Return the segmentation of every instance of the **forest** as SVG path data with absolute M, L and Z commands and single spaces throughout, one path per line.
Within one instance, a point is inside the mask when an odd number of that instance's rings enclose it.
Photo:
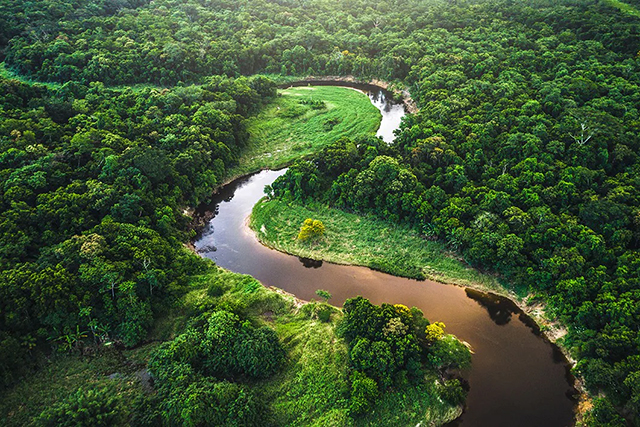
M 211 271 L 212 266 L 183 247 L 195 235 L 183 210 L 206 201 L 238 162 L 248 143 L 247 120 L 276 98 L 276 83 L 310 75 L 355 76 L 362 79 L 379 78 L 409 89 L 420 110 L 406 117 L 394 143 L 345 139 L 334 141 L 314 157 L 297 162 L 270 188 L 270 197 L 301 203 L 321 203 L 347 211 L 376 216 L 414 228 L 428 239 L 443 241 L 476 269 L 499 274 L 504 285 L 545 302 L 550 313 L 569 327 L 563 344 L 578 362 L 574 369 L 594 399 L 584 424 L 615 426 L 640 423 L 640 68 L 640 4 L 635 0 L 533 0 L 383 0 L 377 1 L 265 0 L 63 0 L 37 1 L 0 0 L 0 241 L 0 388 L 9 389 L 38 367 L 50 352 L 78 352 L 85 346 L 116 339 L 129 349 L 145 341 L 157 318 L 184 295 L 193 276 Z M 208 350 L 202 338 L 203 346 L 186 361 L 166 348 L 152 362 L 161 380 L 164 369 L 179 369 L 184 378 L 194 378 L 191 391 L 211 392 L 256 410 L 241 414 L 249 418 L 263 410 L 230 378 L 211 379 L 220 368 L 199 365 Z M 276 367 L 283 351 L 267 330 L 244 324 L 241 315 L 223 307 L 207 314 L 222 317 L 236 336 L 255 336 L 255 344 L 270 349 Z M 353 370 L 353 415 L 377 386 L 390 382 L 372 367 Z M 203 316 L 175 337 L 179 342 L 214 333 Z M 370 353 L 378 338 L 347 334 L 351 352 Z M 251 367 L 220 357 L 233 374 L 246 379 L 256 374 Z M 106 408 L 113 404 L 108 396 L 93 392 Z M 56 423 L 55 413 L 42 413 L 42 422 Z M 412 370 L 408 355 L 400 369 Z M 226 422 L 235 423 L 232 410 Z

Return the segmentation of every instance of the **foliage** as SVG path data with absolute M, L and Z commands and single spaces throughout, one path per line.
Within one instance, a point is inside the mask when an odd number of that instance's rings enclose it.
M 118 396 L 112 390 L 105 388 L 91 388 L 87 389 L 79 388 L 76 392 L 70 395 L 66 400 L 43 411 L 37 419 L 36 424 L 40 426 L 106 426 L 110 426 L 117 423 L 119 415 L 117 405 Z
M 434 343 L 439 340 L 444 336 L 444 331 L 445 325 L 441 322 L 434 322 L 426 327 L 425 332 L 426 340 L 431 343 Z
M 268 378 L 282 367 L 285 353 L 275 332 L 267 327 L 255 328 L 247 321 L 241 321 L 237 315 L 227 311 L 216 311 L 205 319 L 194 321 L 202 326 L 193 326 L 173 340 L 161 345 L 151 358 L 149 367 L 156 379 L 161 398 L 164 419 L 167 424 L 202 425 L 256 425 L 264 415 L 265 403 L 259 400 L 249 388 L 239 385 L 238 380 Z
M 615 410 L 615 409 L 611 403 L 605 399 L 601 398 L 596 398 L 591 409 L 585 417 L 585 425 L 589 426 L 608 427 L 622 427 L 628 425 L 625 421 Z
M 349 413 L 355 416 L 364 414 L 370 410 L 375 404 L 375 399 L 379 393 L 377 385 L 373 379 L 369 378 L 363 373 L 358 371 L 354 371 L 351 376 L 351 391 Z
M 216 382 L 209 379 L 193 378 L 188 384 L 162 390 L 164 398 L 161 403 L 163 419 L 167 425 L 181 425 L 193 427 L 205 425 L 214 425 L 218 426 L 259 425 L 264 415 L 264 409 L 253 394 L 245 387 L 224 381 Z
M 327 291 L 322 289 L 318 289 L 315 294 L 324 300 L 324 302 L 328 302 L 331 297 L 332 297 L 331 293 Z
M 414 384 L 421 384 L 425 379 L 425 373 L 448 369 L 467 368 L 471 359 L 470 351 L 452 335 L 448 335 L 433 342 L 424 332 L 429 330 L 428 322 L 417 308 L 409 309 L 405 306 L 384 304 L 377 306 L 361 296 L 347 300 L 343 306 L 344 316 L 340 331 L 349 344 L 350 365 L 353 370 L 351 377 L 351 396 L 350 411 L 355 415 L 362 415 L 370 409 L 379 392 L 385 393 L 395 383 L 401 386 L 408 380 Z M 442 397 L 453 405 L 459 405 L 467 394 L 453 383 L 441 386 Z M 443 325 L 437 321 L 437 326 L 441 331 Z M 424 365 L 427 360 L 429 366 Z
M 329 149 L 294 166 L 271 187 L 274 196 L 284 201 L 319 202 L 348 211 L 377 216 L 424 232 L 429 239 L 437 239 L 462 256 L 471 266 L 499 273 L 511 286 L 540 295 L 549 303 L 550 315 L 566 323 L 570 332 L 563 342 L 578 360 L 575 371 L 584 377 L 588 390 L 595 395 L 604 394 L 626 418 L 637 419 L 638 407 L 634 383 L 638 370 L 639 247 L 638 194 L 639 159 L 638 116 L 639 63 L 637 59 L 638 21 L 610 6 L 616 2 L 517 2 L 448 3 L 446 12 L 432 5 L 432 23 L 412 32 L 407 38 L 422 36 L 421 51 L 407 54 L 415 59 L 404 81 L 410 84 L 421 111 L 406 118 L 394 143 L 387 148 L 375 143 L 359 144 L 349 152 L 347 144 L 331 147 L 342 155 L 336 157 Z
M 242 120 L 276 91 L 265 77 L 239 77 L 256 73 L 348 75 L 404 81 L 422 109 L 406 119 L 395 143 L 346 143 L 312 161 L 299 162 L 272 190 L 276 197 L 306 202 L 313 199 L 350 211 L 371 214 L 421 230 L 461 254 L 473 266 L 497 272 L 514 285 L 544 296 L 554 313 L 570 327 L 565 342 L 579 361 L 576 368 L 593 394 L 604 393 L 619 413 L 637 418 L 639 270 L 639 82 L 637 1 L 537 0 L 525 2 L 460 0 L 453 2 L 407 0 L 371 2 L 292 1 L 156 0 L 26 2 L 4 0 L 0 2 L 0 54 L 9 70 L 21 78 L 60 82 L 56 85 L 23 84 L 2 74 L 0 78 L 0 303 L 0 371 L 4 385 L 19 377 L 17 358 L 64 341 L 87 331 L 89 340 L 123 338 L 130 345 L 140 341 L 162 302 L 184 284 L 186 274 L 202 271 L 203 264 L 179 246 L 188 238 L 182 207 L 204 200 L 236 163 L 247 138 Z M 114 90 L 105 85 L 143 83 L 175 87 Z M 351 122 L 322 117 L 318 123 L 333 131 Z M 306 105 L 295 102 L 301 108 L 288 110 L 303 119 Z
M 420 232 L 411 227 L 371 216 L 364 216 L 350 213 L 318 203 L 290 202 L 278 199 L 260 201 L 254 206 L 250 219 L 250 226 L 262 242 L 279 250 L 306 258 L 319 259 L 342 264 L 351 264 L 367 266 L 391 274 L 419 279 L 428 278 L 445 282 L 466 285 L 481 286 L 487 289 L 499 290 L 500 286 L 496 279 L 490 275 L 481 273 L 452 256 L 451 252 L 440 242 L 425 239 Z M 325 238 L 312 245 L 303 244 L 296 239 L 299 229 L 299 224 L 307 217 L 312 217 L 322 221 L 326 227 Z M 384 239 L 385 245 L 380 245 L 380 239 Z
M 427 357 L 430 365 L 436 367 L 447 369 L 466 369 L 470 367 L 471 363 L 471 355 L 469 349 L 461 342 L 451 335 L 446 335 L 431 344 L 430 348 L 430 352 Z
M 321 86 L 301 86 L 278 91 L 279 96 L 262 109 L 259 113 L 248 119 L 246 128 L 249 135 L 247 145 L 238 161 L 238 165 L 230 171 L 233 176 L 244 174 L 264 168 L 277 169 L 290 164 L 299 159 L 309 156 L 346 135 L 356 138 L 374 135 L 380 123 L 380 114 L 365 94 L 343 87 Z M 313 93 L 314 99 L 321 100 L 327 105 L 326 109 L 319 110 L 298 102 Z M 327 130 L 327 122 L 333 124 Z
M 206 324 L 199 328 L 190 328 L 170 342 L 164 343 L 153 357 L 150 364 L 152 372 L 161 382 L 172 383 L 175 369 L 186 370 L 184 375 L 189 375 L 194 370 L 204 375 L 222 379 L 255 378 L 264 378 L 273 375 L 281 366 L 285 356 L 284 351 L 274 331 L 267 327 L 254 328 L 249 322 L 240 320 L 238 316 L 227 311 L 216 311 L 207 318 Z
M 261 77 L 233 79 L 210 77 L 204 85 L 161 90 L 147 88 L 139 91 L 109 89 L 100 83 L 84 86 L 73 82 L 57 87 L 31 86 L 0 77 L 0 122 L 2 149 L 0 156 L 0 236 L 0 312 L 0 384 L 14 382 L 29 363 L 15 363 L 47 349 L 51 343 L 63 351 L 78 351 L 88 341 L 97 344 L 116 339 L 131 347 L 143 340 L 160 306 L 184 284 L 187 275 L 202 271 L 207 262 L 184 250 L 181 243 L 190 237 L 181 208 L 202 202 L 222 180 L 246 142 L 244 116 L 258 107 L 274 89 L 273 83 Z
M 442 398 L 454 405 L 461 404 L 465 401 L 466 397 L 466 393 L 458 379 L 452 379 L 445 382 L 442 386 L 440 392 Z
M 301 241 L 309 241 L 316 240 L 322 237 L 325 232 L 325 228 L 324 224 L 320 221 L 307 218 L 303 223 L 298 234 L 297 239 Z

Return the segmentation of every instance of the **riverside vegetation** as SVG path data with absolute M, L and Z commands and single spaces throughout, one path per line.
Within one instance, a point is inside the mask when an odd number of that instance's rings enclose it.
M 303 303 L 264 287 L 252 278 L 225 271 L 187 251 L 180 243 L 189 237 L 179 207 L 198 203 L 234 170 L 226 167 L 269 147 L 252 146 L 242 120 L 257 111 L 262 102 L 271 102 L 259 119 L 253 118 L 249 130 L 259 120 L 279 120 L 294 136 L 303 134 L 317 145 L 341 134 L 373 135 L 381 117 L 364 94 L 344 88 L 304 88 L 276 96 L 275 84 L 262 76 L 248 79 L 213 78 L 203 85 L 161 91 L 156 89 L 109 89 L 101 85 L 48 87 L 2 79 L 5 90 L 4 107 L 12 107 L 2 125 L 14 128 L 2 161 L 15 167 L 7 176 L 5 200 L 13 193 L 13 209 L 22 212 L 24 240 L 14 241 L 3 275 L 3 311 L 15 335 L 32 344 L 25 348 L 7 331 L 2 345 L 3 397 L 0 410 L 7 425 L 295 425 L 299 424 L 366 425 L 375 409 L 376 419 L 390 424 L 443 423 L 459 416 L 466 392 L 451 372 L 468 365 L 469 351 L 450 335 L 434 342 L 425 338 L 427 322 L 417 310 L 387 306 L 379 308 L 360 300 L 367 310 L 344 321 L 341 311 L 324 303 Z M 70 89 L 75 105 L 85 112 L 59 121 L 28 121 L 36 101 L 45 115 L 57 98 Z M 332 135 L 323 123 L 345 116 L 357 121 Z M 75 221 L 45 236 L 38 234 L 51 221 Z M 53 144 L 36 144 L 40 135 L 30 129 L 50 135 Z M 388 357 L 376 364 L 371 351 L 385 350 Z M 357 319 L 373 326 L 365 331 L 349 325 Z M 43 255 L 28 262 L 33 247 L 40 247 Z M 125 128 L 131 129 L 130 140 L 117 135 Z M 284 118 L 268 116 L 272 111 L 283 111 Z M 36 288 L 26 287 L 24 280 L 35 280 Z M 17 213 L 8 208 L 4 214 L 17 219 Z M 151 132 L 153 147 L 143 140 Z
M 429 323 L 418 309 L 386 305 L 378 307 L 361 298 L 345 302 L 345 316 L 340 309 L 319 302 L 303 303 L 290 296 L 265 288 L 253 278 L 210 266 L 205 274 L 191 277 L 183 293 L 166 315 L 156 323 L 149 336 L 153 343 L 130 349 L 102 347 L 90 355 L 61 357 L 8 392 L 0 405 L 7 425 L 217 425 L 368 425 L 373 421 L 393 425 L 414 425 L 420 422 L 440 424 L 459 416 L 465 393 L 460 382 L 450 374 L 469 365 L 469 350 L 451 335 L 427 336 Z M 155 379 L 153 394 L 147 379 L 143 380 L 148 368 Z M 381 349 L 385 352 L 387 359 L 379 359 Z M 375 407 L 375 416 L 367 412 Z
M 0 380 L 5 388 L 19 381 L 53 348 L 76 352 L 86 343 L 117 339 L 130 348 L 144 341 L 161 314 L 184 294 L 189 278 L 210 268 L 181 246 L 190 236 L 182 209 L 201 203 L 237 164 L 248 139 L 245 120 L 275 97 L 275 87 L 266 77 L 244 77 L 258 72 L 300 77 L 308 74 L 347 75 L 396 81 L 407 86 L 421 110 L 406 119 L 395 144 L 387 149 L 372 141 L 355 141 L 363 150 L 340 152 L 345 161 L 317 159 L 299 163 L 274 188 L 273 197 L 302 204 L 320 203 L 404 225 L 446 245 L 472 266 L 499 273 L 510 286 L 529 291 L 547 303 L 549 314 L 568 325 L 564 345 L 577 361 L 576 369 L 594 400 L 584 422 L 593 425 L 638 424 L 640 409 L 640 309 L 639 112 L 640 77 L 638 1 L 536 0 L 379 1 L 277 0 L 185 0 L 58 0 L 51 2 L 0 1 L 0 57 L 4 62 L 0 82 Z
M 484 275 L 457 259 L 446 245 L 438 241 L 426 240 L 422 233 L 406 225 L 391 223 L 373 216 L 359 215 L 328 207 L 319 203 L 312 203 L 304 205 L 284 201 L 280 199 L 264 199 L 254 206 L 249 225 L 256 233 L 261 242 L 278 250 L 306 258 L 339 263 L 365 266 L 391 274 L 418 279 L 430 279 L 445 282 L 497 290 L 501 288 L 497 280 L 489 275 Z M 321 221 L 326 228 L 323 236 L 310 242 L 299 238 L 300 226 L 307 217 Z

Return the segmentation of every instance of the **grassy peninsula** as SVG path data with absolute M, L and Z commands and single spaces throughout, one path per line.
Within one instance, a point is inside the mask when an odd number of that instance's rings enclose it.
M 287 165 L 297 159 L 303 158 L 312 154 L 345 135 L 356 139 L 363 136 L 374 135 L 380 125 L 381 115 L 365 94 L 351 88 L 330 86 L 293 87 L 278 91 L 278 96 L 256 115 L 247 120 L 247 130 L 250 136 L 246 149 L 242 153 L 238 165 L 232 169 L 230 175 L 239 176 L 265 168 L 274 169 Z
M 395 275 L 419 279 L 428 279 L 484 289 L 505 292 L 496 278 L 469 267 L 457 257 L 441 242 L 428 240 L 414 228 L 390 222 L 371 216 L 353 214 L 318 203 L 303 204 L 276 199 L 269 200 L 265 198 L 254 207 L 249 224 L 263 244 L 294 255 L 341 264 L 361 265 Z M 325 236 L 316 241 L 301 241 L 296 238 L 302 223 L 307 217 L 322 221 L 326 228 Z

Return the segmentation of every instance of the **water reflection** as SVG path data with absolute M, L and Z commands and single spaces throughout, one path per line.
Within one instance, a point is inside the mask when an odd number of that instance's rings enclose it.
M 481 306 L 486 309 L 490 317 L 496 324 L 500 326 L 508 324 L 511 320 L 512 314 L 520 311 L 514 303 L 509 300 L 496 295 L 490 294 L 467 288 L 465 291 L 468 297 L 476 302 Z
M 302 257 L 298 257 L 299 260 L 305 268 L 319 268 L 323 265 L 323 261 L 321 260 L 316 260 L 308 258 Z

